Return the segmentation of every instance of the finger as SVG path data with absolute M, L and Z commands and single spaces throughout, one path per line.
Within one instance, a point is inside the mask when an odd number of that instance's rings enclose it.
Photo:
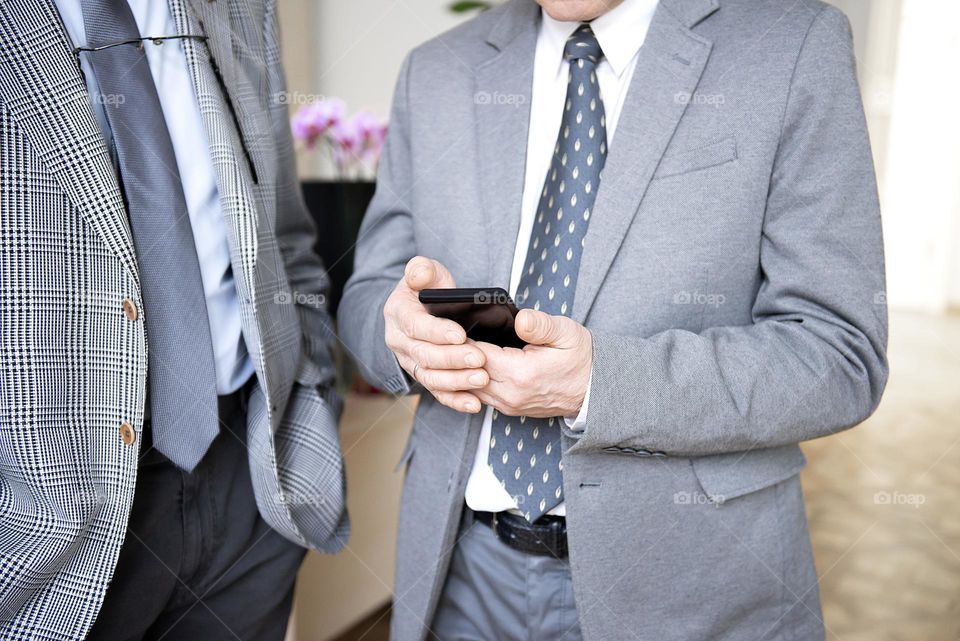
M 468 413 L 478 413 L 482 406 L 480 401 L 471 392 L 443 392 L 439 391 L 432 393 L 439 403 L 458 411 Z
M 493 380 L 502 381 L 511 369 L 511 363 L 516 364 L 512 357 L 515 355 L 510 352 L 514 351 L 522 356 L 522 351 L 511 348 L 504 348 L 485 342 L 474 342 L 473 344 L 483 355 L 485 362 L 483 366 Z
M 419 365 L 403 352 L 399 351 L 394 351 L 395 355 L 399 364 L 403 370 L 405 370 L 412 380 L 419 382 L 417 377 Z
M 489 375 L 483 369 L 459 370 L 450 370 L 428 369 L 421 366 L 417 370 L 417 378 L 422 385 L 431 391 L 465 391 L 482 388 L 489 383 Z
M 470 369 L 448 370 L 426 368 L 411 357 L 408 352 L 397 354 L 397 359 L 400 365 L 410 376 L 413 380 L 432 392 L 457 392 L 481 388 L 490 382 L 489 376 L 483 369 Z
M 568 318 L 560 316 L 554 316 L 532 309 L 525 309 L 520 311 L 515 320 L 515 330 L 519 338 L 530 344 L 557 347 L 570 347 L 576 336 L 576 323 Z
M 475 346 L 469 344 L 459 345 L 438 345 L 424 341 L 412 341 L 408 348 L 409 355 L 424 368 L 446 370 L 474 369 L 483 367 L 486 359 L 483 352 Z
M 462 326 L 452 320 L 440 318 L 430 314 L 418 304 L 405 309 L 395 317 L 402 332 L 412 339 L 440 345 L 460 345 L 466 342 L 466 333 Z
M 404 277 L 408 287 L 414 291 L 431 288 L 448 288 L 455 287 L 455 282 L 449 270 L 438 261 L 417 255 L 406 264 Z

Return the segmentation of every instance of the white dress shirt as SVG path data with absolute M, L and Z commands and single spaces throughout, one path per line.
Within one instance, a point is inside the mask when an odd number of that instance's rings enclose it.
M 236 391 L 251 375 L 254 369 L 241 332 L 241 315 L 230 258 L 226 222 L 222 214 L 216 180 L 205 129 L 181 43 L 174 40 L 161 45 L 145 44 L 145 51 L 174 150 L 197 251 L 213 346 L 218 395 Z M 178 30 L 165 0 L 128 0 L 141 35 L 148 36 L 176 35 Z M 121 97 L 101 96 L 93 71 L 85 58 L 96 53 L 82 53 L 81 63 L 96 118 L 112 151 L 112 135 L 103 107 L 104 102 Z M 67 33 L 75 46 L 87 45 L 80 0 L 55 0 Z
M 511 295 L 515 296 L 525 262 L 536 211 L 562 120 L 562 109 L 566 96 L 568 77 L 568 64 L 563 57 L 565 42 L 581 23 L 556 21 L 543 11 L 535 54 L 529 129 L 526 152 L 526 166 L 519 227 L 512 268 L 510 286 Z M 625 0 L 622 4 L 591 22 L 591 26 L 605 55 L 597 67 L 601 98 L 604 104 L 608 147 L 612 144 L 613 136 L 634 70 L 639 49 L 643 43 L 657 4 L 657 0 Z M 501 485 L 488 464 L 488 457 L 492 420 L 492 408 L 487 407 L 473 466 L 466 488 L 465 499 L 468 506 L 475 511 L 497 512 L 517 509 L 516 502 Z M 583 429 L 586 423 L 590 392 L 589 387 L 579 415 L 573 419 L 566 419 L 570 429 Z M 548 514 L 565 515 L 565 503 L 560 503 Z

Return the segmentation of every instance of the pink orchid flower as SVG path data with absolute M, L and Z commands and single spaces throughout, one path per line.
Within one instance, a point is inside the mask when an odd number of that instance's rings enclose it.
M 345 108 L 343 102 L 336 98 L 320 100 L 303 106 L 297 110 L 291 121 L 291 126 L 294 139 L 305 144 L 307 148 L 313 148 L 319 139 L 343 122 Z

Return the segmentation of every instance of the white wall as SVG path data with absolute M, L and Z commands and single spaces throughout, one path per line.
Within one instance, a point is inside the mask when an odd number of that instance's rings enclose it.
M 960 85 L 955 80 L 957 70 L 951 69 L 960 58 L 960 4 L 954 0 L 906 0 L 900 16 L 896 68 L 890 99 L 889 132 L 884 180 L 881 189 L 888 268 L 888 298 L 892 306 L 938 312 L 960 304 L 960 129 L 960 120 L 957 116 L 960 103 Z
M 384 119 L 388 116 L 394 86 L 403 58 L 410 49 L 467 19 L 447 11 L 448 0 L 281 0 L 281 25 L 284 43 L 284 57 L 290 88 L 306 99 L 317 96 L 338 97 L 345 101 L 350 112 L 365 109 Z M 324 167 L 316 158 L 300 154 L 301 175 L 315 178 Z

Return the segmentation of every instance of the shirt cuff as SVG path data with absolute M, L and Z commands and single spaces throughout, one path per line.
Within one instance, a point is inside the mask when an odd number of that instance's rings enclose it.
M 574 417 L 564 417 L 564 421 L 569 429 L 575 431 L 581 432 L 585 429 L 587 421 L 588 409 L 592 383 L 592 371 L 581 408 L 578 414 Z

